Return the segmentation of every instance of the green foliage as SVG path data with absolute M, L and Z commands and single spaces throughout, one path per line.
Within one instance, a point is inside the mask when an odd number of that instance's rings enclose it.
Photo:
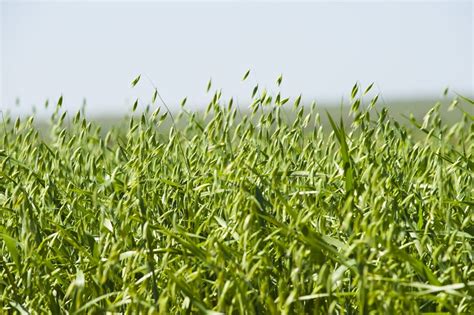
M 141 78 L 141 75 L 138 75 L 138 76 L 134 78 L 135 79 L 131 82 L 131 86 L 134 87 L 137 85 Z
M 412 117 L 408 126 L 391 117 L 388 109 L 376 107 L 377 97 L 366 103 L 362 97 L 370 91 L 372 84 L 361 94 L 357 83 L 351 93 L 350 117 L 344 120 L 328 114 L 329 128 L 323 126 L 315 102 L 310 109 L 301 105 L 301 95 L 286 109 L 287 97 L 269 95 L 253 87 L 251 113 L 243 114 L 232 103 L 223 101 L 219 91 L 214 94 L 206 114 L 186 112 L 183 99 L 180 114 L 173 116 L 166 105 L 130 118 L 122 128 L 114 128 L 104 133 L 100 126 L 85 119 L 80 112 L 70 117 L 61 111 L 62 96 L 52 117 L 49 136 L 40 135 L 31 118 L 14 121 L 6 117 L 0 129 L 0 305 L 2 313 L 159 313 L 294 314 L 298 313 L 367 314 L 468 313 L 474 309 L 473 239 L 474 235 L 473 190 L 473 117 L 462 106 L 472 106 L 472 100 L 460 97 L 451 109 L 461 109 L 462 119 L 451 125 L 443 123 L 438 105 L 428 112 L 421 123 Z M 152 101 L 162 99 L 154 87 Z M 131 84 L 138 84 L 140 75 Z
M 243 77 L 242 76 L 242 81 L 245 81 L 248 77 L 250 73 L 251 70 L 249 68 L 245 73 Z

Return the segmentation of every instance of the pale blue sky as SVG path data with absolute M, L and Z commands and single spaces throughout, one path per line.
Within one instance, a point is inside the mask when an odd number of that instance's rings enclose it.
M 315 99 L 321 101 L 339 100 L 348 93 L 356 80 L 366 85 L 373 81 L 386 99 L 439 96 L 446 86 L 465 94 L 473 94 L 473 1 L 400 1 L 340 2 L 306 1 L 301 2 L 263 1 L 185 2 L 141 1 L 2 1 L 1 6 L 1 109 L 12 108 L 18 96 L 23 108 L 31 108 L 32 104 L 41 105 L 47 97 L 54 101 L 63 93 L 67 109 L 79 109 L 83 98 L 87 97 L 89 113 L 124 113 L 137 95 L 150 100 L 153 88 L 144 82 L 135 90 L 130 89 L 130 82 L 137 73 L 147 74 L 157 85 L 163 96 L 171 106 L 187 95 L 190 105 L 199 106 L 210 98 L 204 93 L 207 82 L 211 76 L 215 87 L 222 88 L 225 97 L 236 96 L 242 104 L 247 99 L 254 84 L 258 82 L 272 91 L 277 91 L 274 82 L 279 73 L 283 73 L 284 81 L 282 90 L 288 97 L 302 93 L 305 100 Z M 253 69 L 248 83 L 239 81 L 247 68 Z

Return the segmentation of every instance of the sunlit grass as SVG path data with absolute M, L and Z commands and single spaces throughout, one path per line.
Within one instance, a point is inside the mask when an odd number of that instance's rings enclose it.
M 251 89 L 253 100 L 248 111 L 240 110 L 216 91 L 205 113 L 188 112 L 184 103 L 179 113 L 171 113 L 154 88 L 149 110 L 131 116 L 124 128 L 113 128 L 104 136 L 98 125 L 87 120 L 80 112 L 70 116 L 61 109 L 62 97 L 53 116 L 47 137 L 40 135 L 31 118 L 22 121 L 4 117 L 0 141 L 0 304 L 2 312 L 39 313 L 181 313 L 272 314 L 315 313 L 352 314 L 471 313 L 474 307 L 473 239 L 474 235 L 473 188 L 473 101 L 465 98 L 455 99 L 452 107 L 463 115 L 455 124 L 444 124 L 437 104 L 421 119 L 395 120 L 386 108 L 378 106 L 376 97 L 367 98 L 368 91 L 356 84 L 351 93 L 349 117 L 334 117 L 318 109 L 316 103 L 304 108 L 300 98 L 291 100 L 279 94 L 272 95 L 256 87 Z M 330 122 L 324 129 L 321 119 Z M 170 126 L 164 134 L 162 125 Z M 132 84 L 141 83 L 138 76 Z

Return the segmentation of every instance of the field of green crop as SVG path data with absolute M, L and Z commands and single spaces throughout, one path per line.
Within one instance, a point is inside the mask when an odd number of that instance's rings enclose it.
M 474 146 L 473 101 L 458 95 L 449 108 L 460 115 L 455 122 L 445 123 L 438 103 L 421 120 L 396 118 L 364 87 L 354 85 L 344 118 L 329 114 L 315 104 L 303 106 L 300 98 L 290 99 L 254 87 L 250 109 L 240 109 L 216 91 L 205 112 L 190 112 L 184 103 L 179 112 L 170 112 L 155 88 L 149 108 L 141 114 L 135 111 L 121 126 L 105 131 L 79 113 L 66 114 L 60 98 L 48 129 L 40 134 L 33 117 L 18 119 L 4 116 L 0 128 L 0 313 L 99 314 L 103 313 L 152 314 L 226 313 L 233 314 L 471 314 L 474 310 L 474 207 L 473 192 Z M 131 85 L 143 84 L 138 76 Z

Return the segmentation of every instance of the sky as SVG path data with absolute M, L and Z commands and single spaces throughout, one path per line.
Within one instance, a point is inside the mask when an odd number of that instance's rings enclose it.
M 245 107 L 255 83 L 277 93 L 276 78 L 283 74 L 282 95 L 295 97 L 301 93 L 305 101 L 338 102 L 347 96 L 356 81 L 365 86 L 375 81 L 374 92 L 383 94 L 384 99 L 437 98 L 447 86 L 452 91 L 472 95 L 474 90 L 473 37 L 473 1 L 296 1 L 172 1 L 44 1 L 0 0 L 0 110 L 31 111 L 33 104 L 40 111 L 46 99 L 53 103 L 63 94 L 65 108 L 72 111 L 79 109 L 86 98 L 88 113 L 100 115 L 124 114 L 138 96 L 144 105 L 151 100 L 154 85 L 171 108 L 175 107 L 183 97 L 188 97 L 187 105 L 195 109 L 204 107 L 212 95 L 206 94 L 207 81 L 212 78 L 213 90 L 220 88 L 225 98 L 233 97 Z M 137 74 L 142 74 L 142 81 L 133 90 L 129 84 Z M 246 82 L 240 80 L 249 67 L 252 71 Z

